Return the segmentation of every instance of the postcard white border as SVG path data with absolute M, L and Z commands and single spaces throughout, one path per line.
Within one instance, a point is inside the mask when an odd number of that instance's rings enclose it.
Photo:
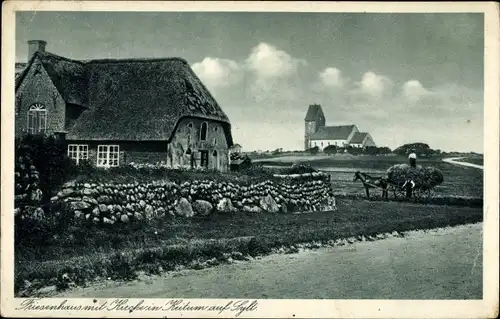
M 220 11 L 301 12 L 381 12 L 475 12 L 484 13 L 485 32 L 484 141 L 484 226 L 483 299 L 461 301 L 383 300 L 260 300 L 257 311 L 244 313 L 239 317 L 298 318 L 314 317 L 319 318 L 477 318 L 495 317 L 498 313 L 499 277 L 499 146 L 499 90 L 500 86 L 499 75 L 499 6 L 493 2 L 426 2 L 363 2 L 255 2 L 237 1 L 211 2 L 101 1 L 7 1 L 2 3 L 2 72 L 1 129 L 2 143 L 1 164 L 2 179 L 1 202 L 1 316 L 24 317 L 40 316 L 55 317 L 152 317 L 167 316 L 193 318 L 198 317 L 227 317 L 228 314 L 189 312 L 163 313 L 155 312 L 64 312 L 42 311 L 32 312 L 15 310 L 24 299 L 13 297 L 13 206 L 14 120 L 15 11 Z M 225 304 L 226 299 L 184 299 L 194 304 Z M 93 299 L 71 299 L 72 302 L 89 305 L 93 304 Z M 163 304 L 166 299 L 146 299 L 148 304 Z M 55 304 L 63 299 L 50 299 L 41 300 Z M 131 304 L 140 300 L 130 299 Z

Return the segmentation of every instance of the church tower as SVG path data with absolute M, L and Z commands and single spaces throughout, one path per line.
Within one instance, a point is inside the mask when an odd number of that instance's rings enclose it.
M 321 127 L 325 127 L 325 118 L 324 114 L 320 105 L 316 104 L 309 105 L 309 107 L 305 119 L 305 124 L 304 147 L 304 151 L 311 147 L 310 142 L 310 137 Z

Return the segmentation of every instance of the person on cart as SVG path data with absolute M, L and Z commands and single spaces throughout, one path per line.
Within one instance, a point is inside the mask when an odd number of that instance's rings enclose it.
M 410 166 L 413 168 L 416 168 L 416 164 L 417 156 L 414 149 L 413 148 L 410 152 L 408 157 Z
M 413 180 L 413 176 L 414 172 L 413 169 L 416 169 L 416 165 L 417 157 L 416 153 L 414 149 L 411 149 L 408 158 L 411 169 L 412 167 L 411 173 L 404 185 L 406 190 L 406 195 L 407 199 L 412 197 L 412 193 L 415 186 L 415 184 Z

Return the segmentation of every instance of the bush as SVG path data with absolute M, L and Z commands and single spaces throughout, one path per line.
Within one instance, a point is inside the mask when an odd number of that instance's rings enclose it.
M 318 153 L 319 149 L 319 147 L 317 146 L 310 148 L 306 150 L 306 152 L 312 155 L 314 155 Z
M 418 142 L 420 143 L 415 143 L 405 144 L 399 147 L 394 150 L 394 153 L 398 155 L 407 155 L 412 151 L 410 150 L 414 150 L 417 156 L 420 157 L 428 157 L 441 154 L 441 150 L 434 150 L 430 148 L 428 144 Z
M 335 145 L 329 145 L 323 149 L 323 152 L 326 154 L 333 154 L 337 153 L 338 147 Z
M 292 167 L 288 168 L 283 170 L 282 174 L 303 174 L 317 172 L 317 170 L 316 170 L 309 165 L 292 165 Z
M 53 194 L 67 179 L 75 170 L 76 165 L 68 158 L 67 154 L 66 145 L 57 141 L 53 136 L 33 135 L 24 135 L 26 136 L 15 138 L 16 173 L 24 174 L 23 169 L 25 170 L 33 165 L 38 173 L 39 185 L 38 185 L 42 192 L 42 202 L 46 202 Z M 31 181 L 27 181 L 29 184 Z

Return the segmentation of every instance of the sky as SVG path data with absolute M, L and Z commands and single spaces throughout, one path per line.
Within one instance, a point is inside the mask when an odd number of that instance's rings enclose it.
M 47 41 L 46 51 L 73 59 L 183 57 L 207 87 L 230 119 L 234 141 L 241 144 L 244 150 L 298 150 L 304 147 L 304 119 L 308 106 L 315 103 L 322 105 L 327 125 L 356 124 L 360 131 L 370 133 L 378 146 L 387 146 L 393 149 L 405 143 L 424 142 L 432 148 L 447 151 L 466 151 L 483 152 L 483 105 L 484 23 L 482 14 L 442 13 L 273 13 L 239 12 L 18 12 L 16 16 L 16 62 L 27 61 L 27 40 L 38 39 Z

